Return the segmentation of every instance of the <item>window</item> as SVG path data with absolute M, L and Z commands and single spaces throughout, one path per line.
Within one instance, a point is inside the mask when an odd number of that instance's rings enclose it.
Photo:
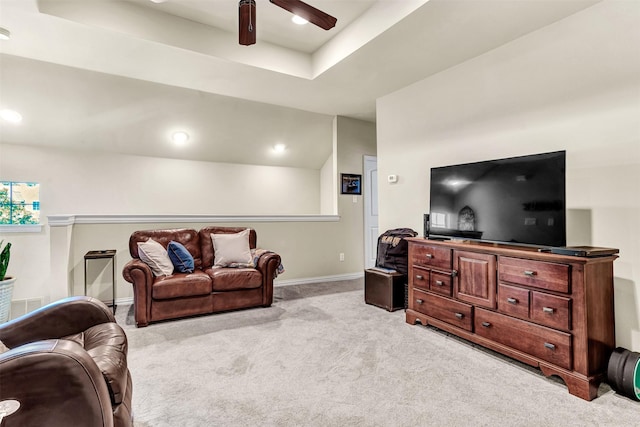
M 2 181 L 0 184 L 0 224 L 40 224 L 40 217 L 39 183 L 17 182 L 12 182 Z

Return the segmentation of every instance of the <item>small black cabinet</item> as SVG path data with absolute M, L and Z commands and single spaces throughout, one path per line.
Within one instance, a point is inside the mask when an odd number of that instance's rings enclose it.
M 380 307 L 390 311 L 405 308 L 406 281 L 406 275 L 399 273 L 388 273 L 373 269 L 367 269 L 365 272 L 365 303 Z

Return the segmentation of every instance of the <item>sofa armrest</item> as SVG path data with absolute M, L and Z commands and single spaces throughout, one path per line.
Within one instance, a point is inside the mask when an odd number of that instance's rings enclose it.
M 107 386 L 100 370 L 84 349 L 76 343 L 68 340 L 44 340 L 20 346 L 0 355 L 0 401 L 14 399 L 21 403 L 18 411 L 4 418 L 2 422 L 2 427 L 32 426 L 39 425 L 50 427 L 75 426 L 113 426 L 113 411 Z
M 150 316 L 152 292 L 152 288 L 155 278 L 149 266 L 140 260 L 135 258 L 126 264 L 123 270 L 123 276 L 125 280 L 133 284 L 135 313 L 134 314 L 137 327 L 148 326 Z
M 124 266 L 122 274 L 125 280 L 135 285 L 138 283 L 142 283 L 140 279 L 144 279 L 144 282 L 153 282 L 154 277 L 150 267 L 139 259 L 136 258 L 131 260 Z
M 281 258 L 280 255 L 274 252 L 264 252 L 257 261 L 256 268 L 262 273 L 263 287 L 263 306 L 270 306 L 273 301 L 273 281 L 276 276 L 277 269 L 281 262 Z
M 59 338 L 71 335 L 102 323 L 115 322 L 115 319 L 110 309 L 101 301 L 91 297 L 83 296 L 76 296 L 62 299 L 11 321 L 0 325 L 0 341 L 4 342 L 10 349 L 28 343 L 45 339 Z

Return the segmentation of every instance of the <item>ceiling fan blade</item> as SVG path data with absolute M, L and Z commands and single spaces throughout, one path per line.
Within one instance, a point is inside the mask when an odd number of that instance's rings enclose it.
M 251 45 L 256 43 L 256 7 L 255 0 L 240 0 L 239 5 L 239 43 L 246 46 Z
M 326 30 L 333 28 L 338 20 L 334 17 L 299 0 L 270 0 L 270 2 Z

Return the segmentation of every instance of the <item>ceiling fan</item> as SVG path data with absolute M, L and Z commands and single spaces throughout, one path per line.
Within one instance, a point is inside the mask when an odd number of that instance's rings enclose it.
M 268 0 L 272 3 L 326 30 L 333 28 L 337 22 L 336 18 L 318 9 L 299 0 Z M 255 0 L 240 0 L 239 5 L 239 43 L 242 45 L 250 45 L 256 43 L 256 5 Z

